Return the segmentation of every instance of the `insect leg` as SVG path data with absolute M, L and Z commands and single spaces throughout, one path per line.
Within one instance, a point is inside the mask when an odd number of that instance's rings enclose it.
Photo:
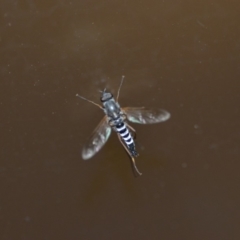
M 116 99 L 116 102 L 118 102 L 118 100 L 120 92 L 121 87 L 123 83 L 124 78 L 126 77 L 124 76 L 122 76 L 121 82 L 119 87 Z
M 142 173 L 138 171 L 140 170 L 138 170 L 136 165 L 135 160 L 132 156 L 129 150 L 126 146 L 122 139 L 121 138 L 119 134 L 117 134 L 119 139 L 119 140 L 130 157 L 131 158 L 134 169 L 135 170 L 137 174 L 141 176 L 142 174 Z
M 134 134 L 133 138 L 136 139 L 136 130 L 131 126 L 127 123 L 125 121 L 125 123 L 127 126 Z
M 103 110 L 103 107 L 100 105 L 90 100 L 86 99 L 86 98 L 81 96 L 78 94 L 76 94 L 76 96 L 91 103 L 97 106 Z

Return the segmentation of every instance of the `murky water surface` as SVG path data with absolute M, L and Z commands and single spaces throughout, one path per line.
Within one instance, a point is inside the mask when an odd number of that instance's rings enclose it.
M 240 143 L 239 109 L 240 49 L 239 4 L 235 1 L 95 1 L 36 1 L 11 1 L 3 0 L 0 4 L 1 21 L 0 26 L 0 76 L 1 136 L 0 181 L 0 238 L 4 240 L 83 239 L 182 239 L 187 240 L 240 239 L 239 221 Z M 81 148 L 104 114 L 94 106 L 75 97 L 76 92 L 98 103 L 100 95 L 98 91 L 108 87 L 115 95 L 122 75 L 126 76 L 120 97 L 121 106 L 135 106 L 158 107 L 168 110 L 172 115 L 169 121 L 156 125 L 132 125 L 137 131 L 137 147 L 140 155 L 137 159 L 137 165 L 143 175 L 137 179 L 133 176 L 130 161 L 114 133 L 100 152 L 88 162 L 81 159 Z

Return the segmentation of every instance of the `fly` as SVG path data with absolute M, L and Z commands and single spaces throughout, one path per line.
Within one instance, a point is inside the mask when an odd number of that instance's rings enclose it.
M 93 132 L 91 136 L 83 148 L 82 153 L 82 159 L 87 160 L 94 156 L 104 145 L 107 141 L 110 135 L 112 130 L 116 132 L 120 142 L 128 154 L 132 161 L 133 167 L 138 175 L 143 175 L 138 169 L 135 162 L 135 158 L 139 155 L 136 150 L 134 139 L 136 138 L 136 133 L 135 129 L 128 124 L 127 120 L 134 123 L 143 124 L 150 124 L 159 123 L 168 120 L 170 117 L 170 113 L 162 109 L 150 109 L 143 107 L 131 107 L 121 108 L 118 102 L 120 92 L 124 79 L 123 75 L 118 90 L 116 100 L 114 98 L 112 94 L 104 89 L 104 91 L 101 91 L 102 94 L 100 99 L 102 104 L 102 106 L 77 94 L 76 96 L 91 103 L 95 105 L 104 111 L 105 115 L 99 124 Z M 130 133 L 132 132 L 134 136 Z

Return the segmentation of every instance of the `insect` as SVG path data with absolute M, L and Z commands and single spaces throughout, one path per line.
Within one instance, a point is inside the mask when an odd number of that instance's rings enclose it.
M 98 107 L 104 111 L 105 115 L 99 124 L 93 132 L 91 136 L 83 148 L 82 153 L 82 159 L 87 160 L 94 156 L 104 145 L 107 141 L 110 135 L 112 130 L 116 132 L 119 140 L 131 159 L 132 160 L 133 168 L 138 175 L 143 175 L 138 169 L 135 162 L 135 158 L 139 155 L 136 150 L 134 139 L 136 138 L 136 133 L 135 129 L 128 124 L 127 120 L 134 123 L 143 124 L 150 124 L 159 123 L 168 120 L 170 117 L 170 113 L 164 110 L 160 109 L 150 109 L 143 107 L 131 107 L 121 108 L 118 102 L 119 97 L 124 78 L 123 75 L 118 90 L 116 100 L 114 98 L 112 94 L 105 89 L 101 93 L 101 98 L 102 106 L 86 98 L 76 94 L 76 96 L 93 104 Z M 132 136 L 131 132 L 133 133 L 134 137 Z

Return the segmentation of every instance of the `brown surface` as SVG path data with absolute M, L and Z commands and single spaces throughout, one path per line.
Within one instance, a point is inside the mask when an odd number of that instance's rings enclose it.
M 238 1 L 134 1 L 15 1 L 3 0 L 0 4 L 1 21 L 0 54 L 1 157 L 0 162 L 0 239 L 4 240 L 107 239 L 176 239 L 203 240 L 240 239 L 239 220 L 240 190 L 240 129 L 239 125 L 240 37 L 240 18 Z M 83 161 L 80 154 L 81 148 L 104 114 L 99 109 L 75 97 L 76 92 L 97 102 L 99 98 L 98 90 L 108 86 L 115 94 L 123 73 L 127 77 L 119 97 L 122 106 L 162 107 L 173 115 L 168 122 L 150 126 L 132 125 L 136 128 L 140 156 L 136 162 L 143 176 L 134 179 L 129 159 L 114 134 L 104 148 L 91 161 Z

